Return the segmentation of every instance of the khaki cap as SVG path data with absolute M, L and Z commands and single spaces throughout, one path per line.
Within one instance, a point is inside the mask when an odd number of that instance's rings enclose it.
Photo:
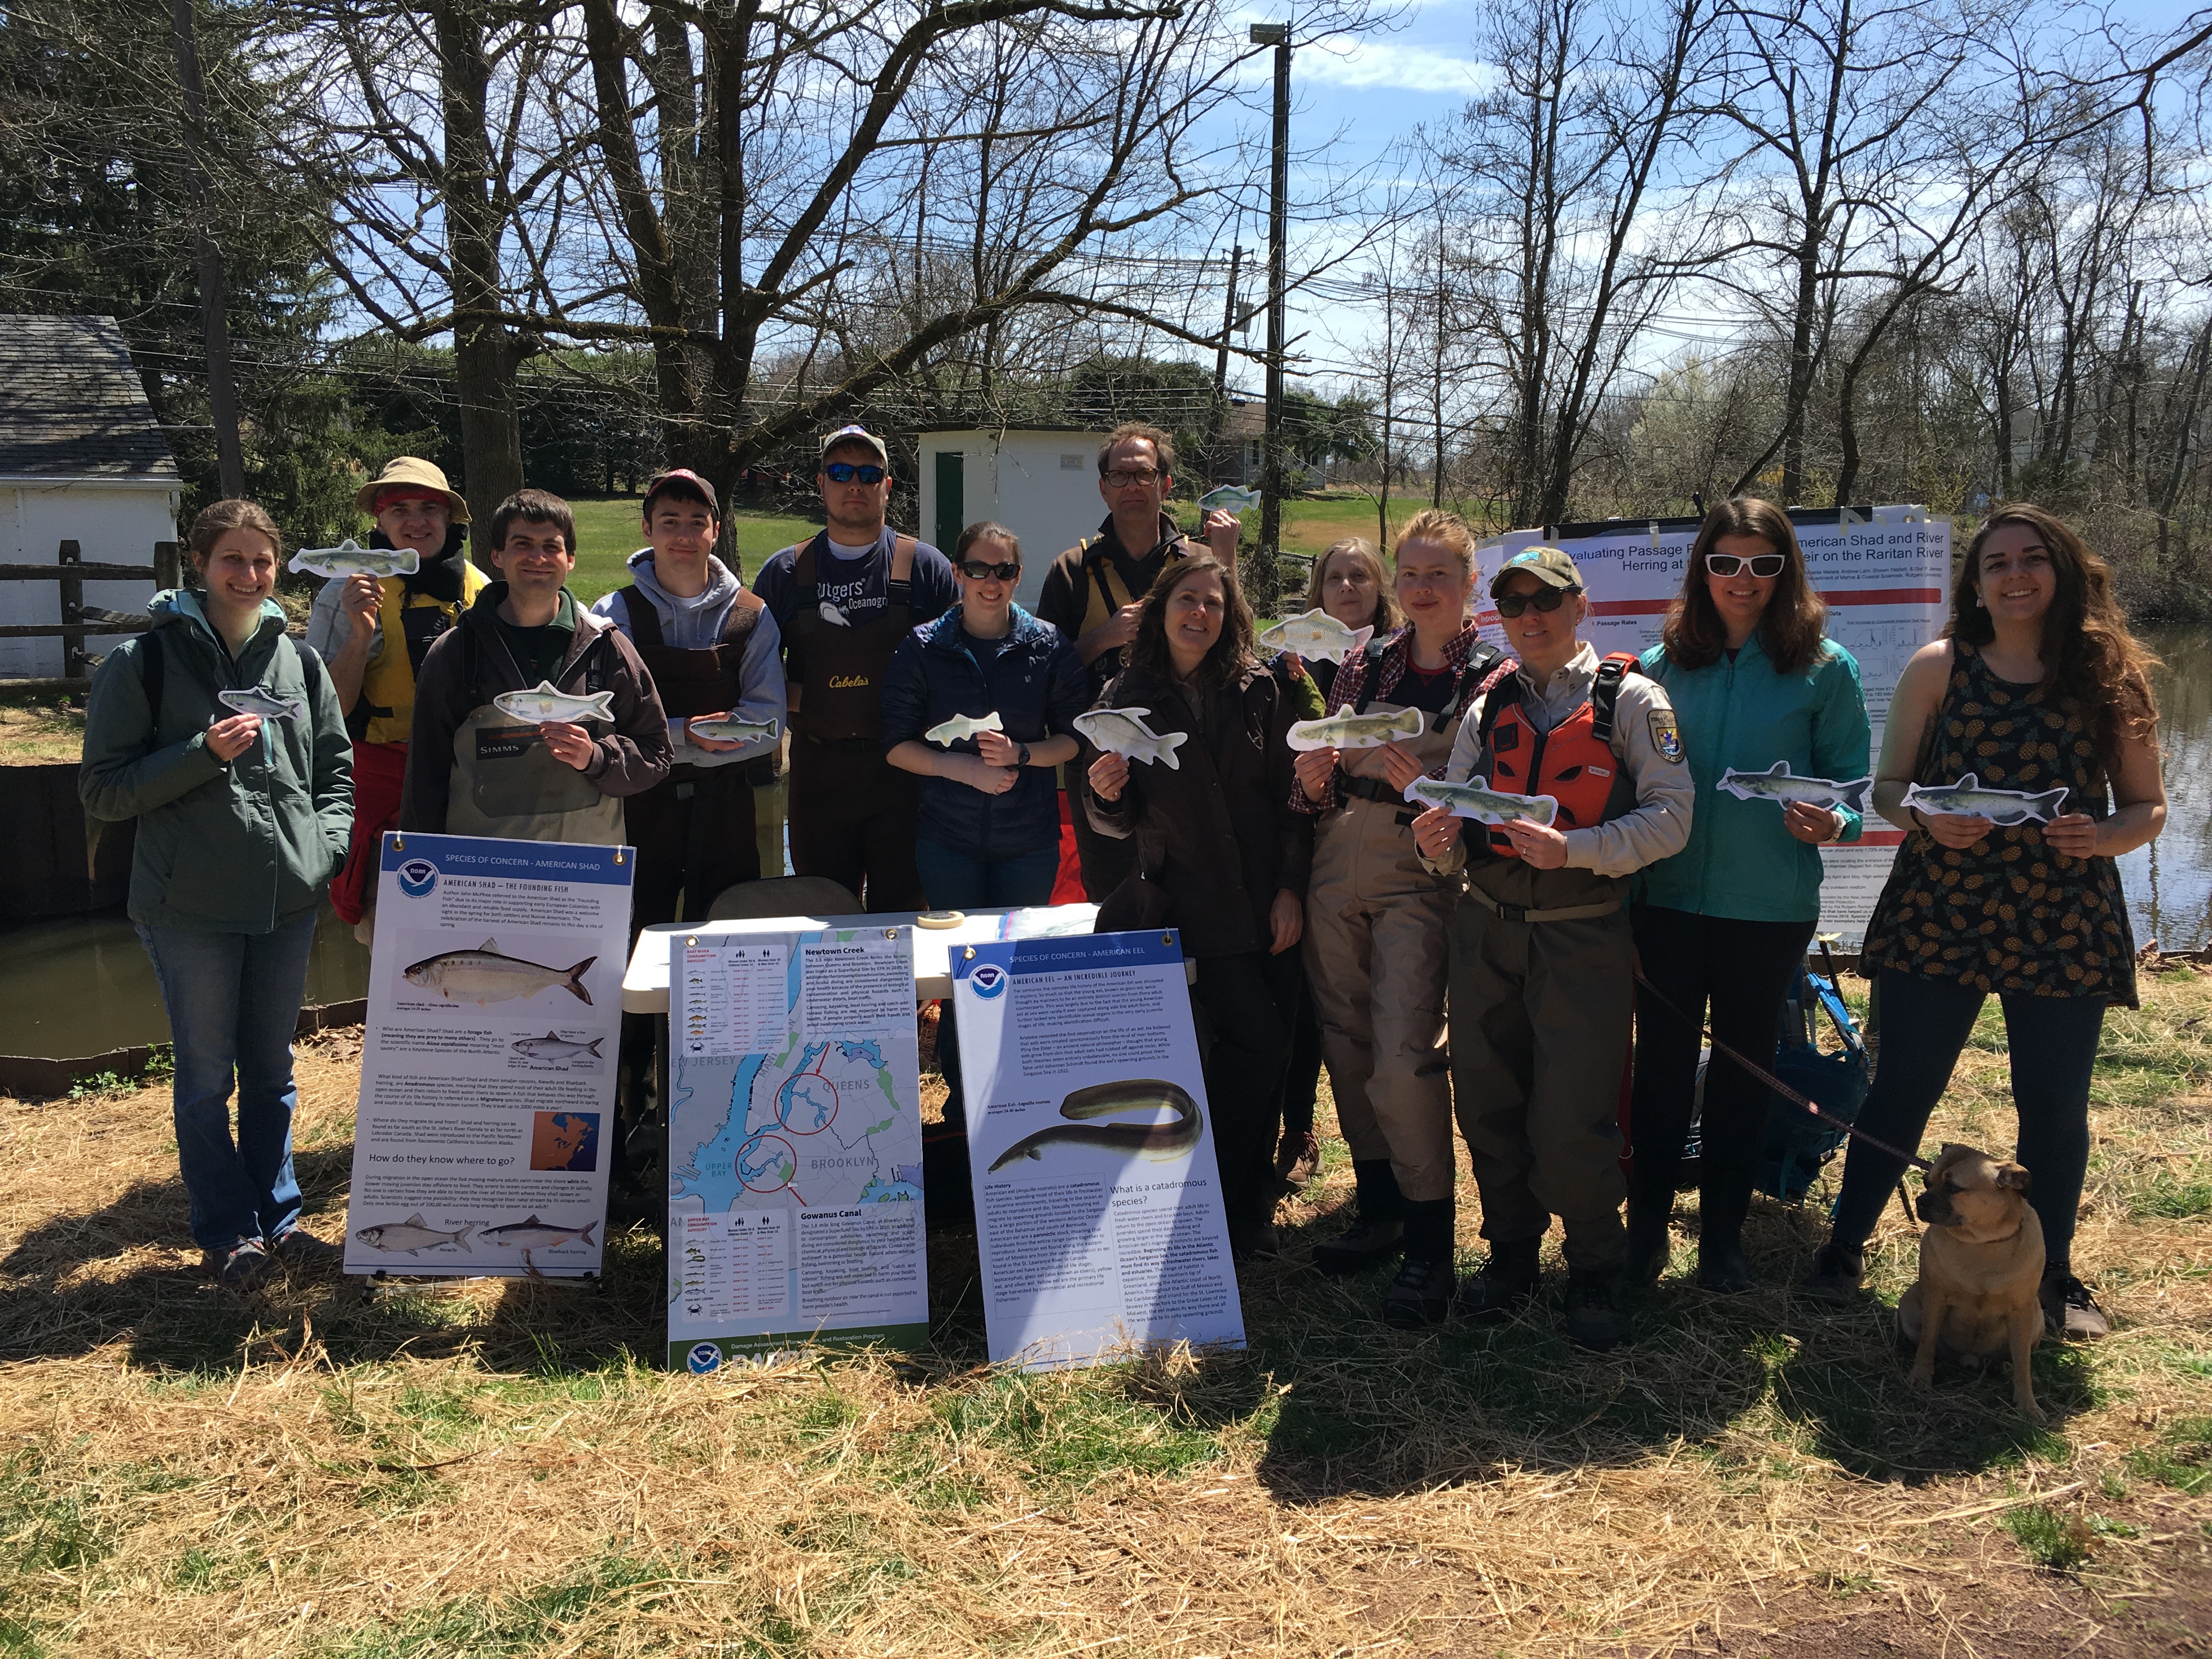
M 1502 565 L 1490 584 L 1489 592 L 1492 598 L 1499 597 L 1509 577 L 1523 572 L 1553 587 L 1565 590 L 1582 591 L 1584 587 L 1577 568 L 1569 556 L 1558 548 L 1534 545 L 1514 555 Z
M 402 455 L 388 461 L 378 476 L 358 489 L 355 500 L 358 510 L 374 516 L 375 497 L 380 489 L 397 485 L 414 486 L 442 494 L 448 502 L 453 524 L 466 526 L 471 522 L 465 498 L 452 489 L 446 475 L 439 467 L 420 458 Z

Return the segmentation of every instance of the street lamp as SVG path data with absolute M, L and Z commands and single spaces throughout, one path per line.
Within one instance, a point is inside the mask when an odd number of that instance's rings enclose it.
M 1279 550 L 1284 470 L 1283 437 L 1286 266 L 1287 153 L 1290 112 L 1291 30 L 1288 23 L 1254 23 L 1249 31 L 1252 45 L 1273 47 L 1274 93 L 1272 150 L 1266 397 L 1266 430 L 1262 483 L 1262 508 L 1259 542 L 1271 567 Z

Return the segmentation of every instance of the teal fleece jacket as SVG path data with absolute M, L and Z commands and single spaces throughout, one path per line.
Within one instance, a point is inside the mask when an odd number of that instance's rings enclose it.
M 315 908 L 346 853 L 352 823 L 351 747 L 328 671 L 308 662 L 287 637 L 283 611 L 265 601 L 258 628 L 234 659 L 189 590 L 159 592 L 149 605 L 153 630 L 111 651 L 93 678 L 78 787 L 88 816 L 109 822 L 138 819 L 127 912 L 141 925 L 215 932 L 264 933 Z M 301 703 L 301 716 L 264 719 L 260 741 L 227 763 L 206 747 L 207 726 L 235 713 L 218 700 L 218 691 L 252 687 Z M 149 708 L 142 654 L 158 634 L 163 655 L 160 709 Z
M 1754 635 L 1731 662 L 1725 657 L 1706 668 L 1688 671 L 1669 663 L 1663 644 L 1644 653 L 1641 665 L 1668 689 L 1697 791 L 1689 839 L 1683 850 L 1638 873 L 1638 902 L 1709 916 L 1757 921 L 1801 921 L 1818 917 L 1822 866 L 1820 852 L 1784 830 L 1780 805 L 1763 800 L 1741 800 L 1715 787 L 1725 770 L 1763 771 L 1784 760 L 1794 775 L 1850 781 L 1869 775 L 1871 734 L 1858 666 L 1848 651 L 1829 641 L 1814 665 L 1795 675 L 1778 673 Z M 1843 842 L 1856 842 L 1863 830 L 1860 815 L 1841 807 Z

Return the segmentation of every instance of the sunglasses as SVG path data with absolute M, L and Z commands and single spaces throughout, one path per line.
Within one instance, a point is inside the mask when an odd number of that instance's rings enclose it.
M 1750 574 L 1760 580 L 1779 576 L 1786 562 L 1786 556 L 1778 553 L 1744 556 L 1709 552 L 1705 556 L 1706 567 L 1711 574 L 1725 578 L 1744 574 L 1747 566 Z
M 1549 613 L 1560 609 L 1571 590 L 1547 586 L 1534 594 L 1510 593 L 1500 596 L 1495 601 L 1499 616 L 1507 618 L 1517 618 L 1532 607 L 1540 612 Z
M 857 465 L 843 462 L 836 462 L 824 465 L 823 472 L 833 483 L 842 484 L 852 483 L 856 479 L 863 484 L 871 485 L 880 483 L 887 476 L 885 468 L 873 465 Z
M 958 566 L 959 574 L 972 580 L 993 579 L 1001 581 L 1015 581 L 1020 574 L 1021 566 L 1018 562 L 990 563 L 977 560 L 964 560 Z

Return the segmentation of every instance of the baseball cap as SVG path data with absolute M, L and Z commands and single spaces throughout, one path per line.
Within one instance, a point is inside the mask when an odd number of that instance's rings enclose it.
M 374 515 L 376 497 L 383 490 L 401 487 L 411 493 L 427 492 L 444 496 L 449 507 L 452 524 L 468 525 L 471 521 L 465 499 L 451 488 L 446 474 L 434 464 L 417 457 L 400 456 L 390 459 L 375 477 L 358 489 L 355 499 L 357 510 Z
M 667 493 L 700 500 L 714 517 L 720 517 L 719 499 L 712 484 L 700 475 L 688 468 L 671 468 L 655 474 L 647 481 L 641 501 L 641 514 L 649 520 L 656 496 Z
M 879 464 L 888 469 L 890 463 L 887 447 L 883 440 L 858 424 L 850 424 L 828 434 L 822 439 L 817 458 L 825 463 L 833 450 L 848 446 L 869 448 L 878 457 Z
M 1489 593 L 1493 599 L 1500 595 L 1509 577 L 1524 572 L 1556 588 L 1582 592 L 1583 585 L 1578 571 L 1571 558 L 1559 548 L 1534 545 L 1514 555 L 1502 565 L 1490 584 Z

